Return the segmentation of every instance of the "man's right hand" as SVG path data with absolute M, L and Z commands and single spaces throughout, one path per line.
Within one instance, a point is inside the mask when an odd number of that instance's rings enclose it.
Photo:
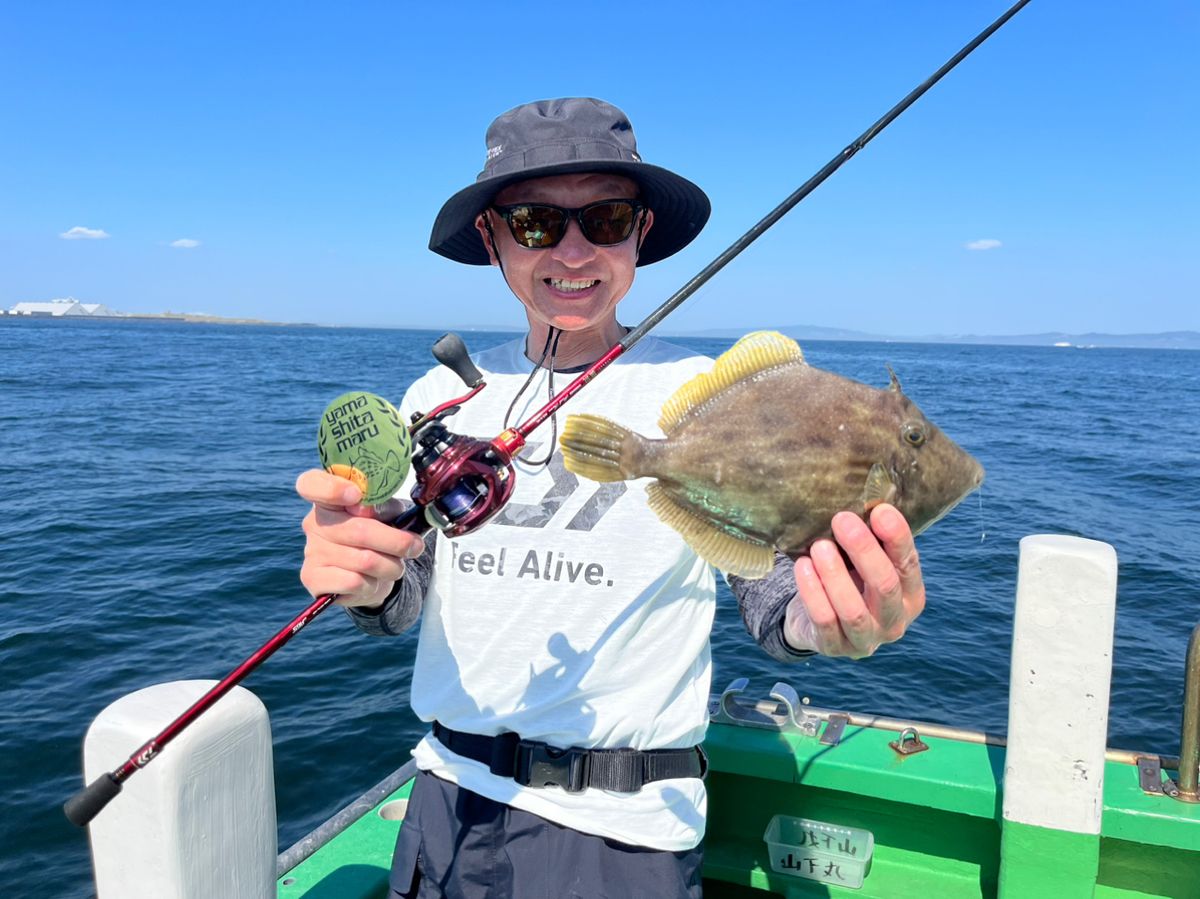
M 329 593 L 338 594 L 338 604 L 368 608 L 380 606 L 404 572 L 405 559 L 416 558 L 426 548 L 420 536 L 387 525 L 402 512 L 402 505 L 394 499 L 378 507 L 360 506 L 361 492 L 352 482 L 319 469 L 302 472 L 296 483 L 297 492 L 314 506 L 302 523 L 306 536 L 305 559 L 299 575 L 303 584 L 313 597 Z

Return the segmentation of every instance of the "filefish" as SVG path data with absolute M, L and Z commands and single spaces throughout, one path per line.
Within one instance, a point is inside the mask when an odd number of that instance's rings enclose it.
M 701 557 L 726 573 L 759 579 L 773 568 L 776 548 L 794 559 L 804 554 L 816 539 L 830 536 L 832 516 L 846 508 L 865 518 L 873 507 L 885 501 L 896 506 L 917 534 L 937 521 L 984 481 L 983 466 L 929 421 L 903 392 L 894 371 L 888 389 L 877 389 L 806 364 L 800 346 L 780 333 L 761 331 L 747 335 L 717 359 L 712 370 L 688 381 L 665 403 L 658 423 L 666 439 L 649 439 L 598 415 L 568 415 L 560 442 L 567 470 L 599 482 L 655 478 L 646 488 L 651 508 L 663 522 L 674 528 Z

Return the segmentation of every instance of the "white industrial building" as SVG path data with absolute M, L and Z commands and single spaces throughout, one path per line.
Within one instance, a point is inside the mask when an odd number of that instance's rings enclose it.
M 8 315 L 15 315 L 37 317 L 91 316 L 99 317 L 112 316 L 116 314 L 104 304 L 94 303 L 82 303 L 72 298 L 61 298 L 48 301 L 38 302 L 19 302 L 8 310 Z

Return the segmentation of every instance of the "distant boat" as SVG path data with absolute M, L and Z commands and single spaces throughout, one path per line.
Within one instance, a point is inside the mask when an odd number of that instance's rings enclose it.
M 1067 341 L 1058 341 L 1053 344 L 1053 346 L 1058 347 L 1070 347 L 1073 345 Z

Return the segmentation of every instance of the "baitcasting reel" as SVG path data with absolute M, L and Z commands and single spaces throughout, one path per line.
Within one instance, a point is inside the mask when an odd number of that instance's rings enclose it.
M 471 389 L 470 393 L 441 405 L 428 414 L 415 413 L 409 429 L 413 444 L 412 464 L 417 482 L 411 494 L 415 506 L 394 521 L 393 525 L 419 534 L 433 527 L 453 538 L 474 531 L 495 515 L 508 502 L 515 485 L 514 455 L 525 445 L 525 438 L 511 428 L 490 441 L 453 433 L 443 423 L 443 419 L 455 413 L 487 385 L 469 357 L 463 341 L 456 334 L 446 334 L 433 345 L 433 356 L 457 374 Z

